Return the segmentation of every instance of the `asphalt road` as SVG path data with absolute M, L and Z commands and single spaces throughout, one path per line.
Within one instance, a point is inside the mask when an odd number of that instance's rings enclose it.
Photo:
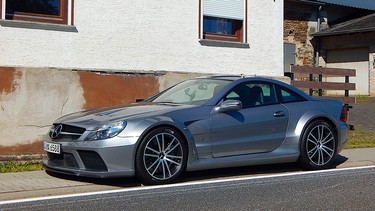
M 220 181 L 205 181 L 159 186 L 152 186 L 95 193 L 80 194 L 50 199 L 46 198 L 25 202 L 18 202 L 6 204 L 0 204 L 0 210 L 373 210 L 375 206 L 375 166 L 356 169 L 338 169 L 323 171 L 288 173 L 279 175 L 233 178 Z

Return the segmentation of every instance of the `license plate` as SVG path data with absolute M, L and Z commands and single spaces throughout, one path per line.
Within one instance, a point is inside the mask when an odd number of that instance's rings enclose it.
M 58 154 L 62 153 L 61 152 L 61 145 L 59 144 L 50 143 L 46 142 L 43 142 L 43 149 L 48 152 Z

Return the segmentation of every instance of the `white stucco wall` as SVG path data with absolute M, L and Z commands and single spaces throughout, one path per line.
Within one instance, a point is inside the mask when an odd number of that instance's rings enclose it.
M 173 71 L 228 74 L 251 74 L 275 76 L 283 76 L 283 0 L 268 1 L 248 0 L 248 11 L 247 38 L 250 48 L 217 47 L 203 46 L 198 42 L 199 0 L 179 1 L 171 0 L 149 1 L 117 0 L 105 1 L 93 0 L 91 1 L 75 1 L 74 12 L 74 24 L 78 32 L 69 32 L 0 26 L 0 66 L 42 67 L 52 67 L 68 69 L 94 69 L 117 70 L 162 71 Z

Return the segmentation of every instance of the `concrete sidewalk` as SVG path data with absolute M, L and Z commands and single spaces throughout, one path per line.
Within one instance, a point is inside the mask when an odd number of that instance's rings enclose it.
M 32 171 L 34 172 L 4 173 L 0 174 L 0 201 L 12 200 L 28 198 L 69 194 L 82 193 L 96 191 L 100 191 L 111 190 L 129 187 L 138 187 L 142 185 L 139 182 L 133 178 L 127 178 L 107 180 L 96 179 L 81 179 L 74 177 L 55 177 L 49 175 L 43 171 Z M 344 168 L 362 166 L 370 166 L 375 165 L 375 148 L 368 148 L 364 149 L 355 149 L 345 150 L 340 153 L 340 156 L 337 156 L 335 162 L 337 164 L 337 168 Z M 283 173 L 293 171 L 300 171 L 300 169 L 296 169 L 292 167 L 292 169 L 281 170 L 275 173 Z M 255 172 L 255 175 L 264 174 L 264 172 Z

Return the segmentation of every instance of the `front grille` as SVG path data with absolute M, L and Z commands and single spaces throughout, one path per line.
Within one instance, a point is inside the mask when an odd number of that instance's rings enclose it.
M 64 124 L 62 124 L 63 128 L 62 132 L 67 132 L 72 133 L 83 134 L 85 132 L 85 128 L 78 127 Z
M 48 159 L 48 163 L 53 166 L 58 166 L 74 168 L 79 168 L 78 164 L 73 154 L 69 153 L 56 154 L 47 152 Z
M 85 166 L 86 170 L 93 171 L 107 171 L 107 168 L 104 162 L 100 156 L 95 152 L 93 151 L 89 151 L 79 150 L 78 152 L 81 158 L 81 159 Z
M 84 133 L 86 129 L 84 128 L 74 126 L 63 124 L 53 124 L 49 132 L 49 136 L 54 140 L 59 141 L 73 141 L 79 139 L 80 136 Z

